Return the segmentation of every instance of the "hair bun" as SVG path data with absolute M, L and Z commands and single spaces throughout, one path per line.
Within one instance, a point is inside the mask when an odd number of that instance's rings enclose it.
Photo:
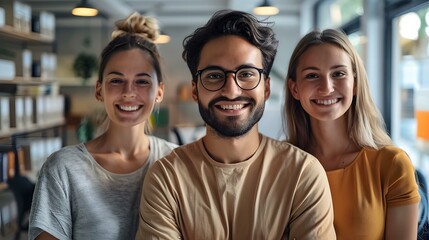
M 112 33 L 112 39 L 124 36 L 128 34 L 140 36 L 140 37 L 154 41 L 158 38 L 159 34 L 159 26 L 157 21 L 155 18 L 146 16 L 141 16 L 139 13 L 135 12 L 125 19 L 118 20 L 115 24 L 116 28 Z

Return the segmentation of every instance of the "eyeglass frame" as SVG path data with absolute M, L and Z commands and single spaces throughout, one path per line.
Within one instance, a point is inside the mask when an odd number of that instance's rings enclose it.
M 266 71 L 262 68 L 256 68 L 258 67 L 244 65 L 239 67 L 235 70 L 226 70 L 220 67 L 216 66 L 210 66 L 196 71 L 195 75 L 194 76 L 198 82 L 198 77 L 199 77 L 201 84 L 205 90 L 213 92 L 218 91 L 224 87 L 227 81 L 227 77 L 228 73 L 233 73 L 234 78 L 233 76 L 234 81 L 239 88 L 243 90 L 249 91 L 254 89 L 260 85 L 262 74 L 266 75 Z M 216 69 L 220 70 L 224 72 L 224 77 L 223 84 L 219 88 L 215 90 L 207 89 L 205 85 L 203 83 L 201 79 L 201 75 L 204 71 L 209 69 L 213 69 L 216 70 Z M 253 88 L 247 89 L 244 88 L 239 85 L 237 81 L 237 72 L 238 72 L 243 69 L 247 69 L 245 68 L 251 68 L 257 70 L 259 73 L 259 78 L 258 82 Z

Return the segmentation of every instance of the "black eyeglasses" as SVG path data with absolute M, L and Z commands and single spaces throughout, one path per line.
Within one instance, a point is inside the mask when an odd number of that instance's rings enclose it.
M 258 68 L 249 66 L 242 66 L 235 70 L 225 70 L 219 67 L 208 67 L 203 69 L 196 72 L 195 77 L 199 77 L 203 87 L 209 91 L 217 91 L 224 87 L 226 83 L 226 78 L 228 73 L 234 74 L 234 81 L 241 89 L 246 90 L 251 90 L 255 88 L 259 85 L 261 78 L 261 74 L 266 72 L 262 69 Z

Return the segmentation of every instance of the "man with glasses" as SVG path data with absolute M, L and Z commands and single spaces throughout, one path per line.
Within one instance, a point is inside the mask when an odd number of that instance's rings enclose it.
M 272 29 L 264 22 L 258 20 L 250 14 L 238 11 L 225 10 L 215 13 L 205 26 L 201 27 L 185 39 L 183 57 L 187 63 L 193 77 L 192 86 L 194 99 L 198 104 L 200 113 L 206 124 L 206 135 L 197 141 L 177 148 L 169 155 L 155 163 L 146 175 L 140 209 L 140 224 L 136 239 L 335 239 L 332 206 L 329 187 L 324 170 L 314 157 L 287 143 L 269 138 L 258 132 L 258 123 L 264 111 L 264 105 L 270 94 L 270 81 L 269 74 L 276 54 L 278 42 Z

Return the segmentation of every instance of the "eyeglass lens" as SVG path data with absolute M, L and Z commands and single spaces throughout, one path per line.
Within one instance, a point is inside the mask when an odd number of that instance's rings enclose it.
M 261 75 L 260 71 L 256 68 L 248 67 L 246 68 L 242 68 L 235 71 L 225 71 L 221 69 L 213 68 L 206 69 L 201 72 L 200 76 L 202 84 L 207 90 L 215 91 L 220 89 L 224 86 L 226 79 L 226 75 L 229 73 L 235 73 L 234 78 L 239 87 L 245 90 L 250 90 L 255 88 L 259 83 Z

